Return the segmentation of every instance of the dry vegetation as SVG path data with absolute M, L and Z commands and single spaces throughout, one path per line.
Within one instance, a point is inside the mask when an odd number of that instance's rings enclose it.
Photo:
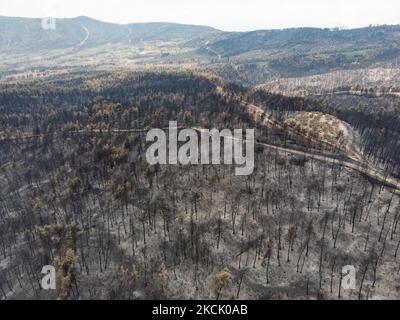
M 331 115 L 318 112 L 299 112 L 286 120 L 285 123 L 290 126 L 294 128 L 305 135 L 310 137 L 317 138 L 326 143 L 331 145 L 336 146 L 343 148 L 344 144 L 347 137 L 347 131 L 345 127 L 341 121 L 337 118 Z
M 0 298 L 71 299 L 190 299 L 194 298 L 217 299 L 366 299 L 399 298 L 399 196 L 390 189 L 344 168 L 339 160 L 332 164 L 257 146 L 254 173 L 248 177 L 235 177 L 231 166 L 149 166 L 144 157 L 146 146 L 145 135 L 140 132 L 115 132 L 109 129 L 165 127 L 168 120 L 177 119 L 179 124 L 200 127 L 247 128 L 256 126 L 240 103 L 249 91 L 192 74 L 140 73 L 123 75 L 107 74 L 92 75 L 94 82 L 87 74 L 50 82 L 4 87 L 0 99 L 2 106 L 0 120 L 6 132 L 36 133 L 37 138 L 22 141 L 12 140 L 0 141 Z M 317 113 L 306 117 L 305 128 L 326 131 L 326 125 L 335 135 L 338 119 Z M 57 292 L 40 291 L 41 268 L 49 263 L 57 268 Z M 340 290 L 341 267 L 354 264 L 359 279 L 356 290 Z M 286 137 L 275 128 L 258 128 L 256 135 L 270 143 Z M 270 95 L 265 103 L 280 110 L 289 106 L 292 100 Z M 72 134 L 81 128 L 87 130 L 82 134 Z

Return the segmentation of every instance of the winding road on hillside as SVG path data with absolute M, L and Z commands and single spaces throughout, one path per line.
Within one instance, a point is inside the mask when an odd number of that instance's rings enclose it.
M 84 30 L 86 34 L 83 40 L 81 41 L 75 46 L 74 51 L 78 50 L 87 42 L 90 37 L 90 32 L 87 28 L 86 26 L 82 25 L 82 27 Z
M 394 189 L 395 193 L 400 195 L 400 180 L 389 175 L 383 170 L 372 164 L 369 160 L 365 158 L 356 145 L 354 141 L 354 134 L 351 126 L 343 122 L 342 123 L 346 129 L 345 134 L 347 139 L 347 143 L 344 149 L 349 160 L 341 161 L 331 156 L 300 151 L 289 147 L 280 147 L 269 144 L 257 143 L 257 144 L 280 151 L 303 156 L 310 157 L 313 159 L 330 163 L 335 163 L 356 171 Z M 297 135 L 301 135 L 302 134 L 289 127 L 284 126 L 270 115 L 265 112 L 261 107 L 244 103 L 244 104 L 248 111 L 253 116 L 256 121 L 266 126 L 275 126 L 281 129 L 287 130 Z M 316 142 L 325 145 L 323 144 L 333 147 L 331 145 L 320 141 L 314 141 Z
M 309 158 L 319 161 L 342 166 L 357 172 L 392 189 L 395 194 L 400 195 L 400 183 L 399 179 L 389 175 L 379 168 L 374 165 L 363 156 L 354 143 L 354 138 L 352 130 L 350 126 L 346 124 L 348 132 L 348 142 L 346 146 L 346 153 L 349 160 L 340 160 L 332 156 L 314 153 L 310 151 L 302 151 L 288 147 L 282 147 L 270 144 L 257 142 L 254 144 L 284 153 L 289 156 L 297 155 Z M 266 126 L 273 126 L 290 131 L 295 129 L 283 125 L 265 112 L 262 108 L 251 104 L 244 104 L 249 113 L 255 117 L 255 120 Z M 50 134 L 51 136 L 67 134 L 71 135 L 82 134 L 98 134 L 121 133 L 137 133 L 150 131 L 147 129 L 118 129 L 104 130 L 95 129 L 91 130 L 81 130 L 66 132 L 57 132 Z M 20 137 L 0 138 L 0 142 L 7 141 L 28 141 L 37 138 L 44 138 L 46 134 L 38 135 L 27 135 Z M 198 131 L 209 130 L 204 128 L 193 128 Z M 184 128 L 179 126 L 178 129 Z

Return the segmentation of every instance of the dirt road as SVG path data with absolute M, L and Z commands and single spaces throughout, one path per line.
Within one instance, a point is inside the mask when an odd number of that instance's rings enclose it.
M 369 177 L 385 185 L 395 189 L 396 193 L 400 195 L 400 181 L 396 178 L 386 174 L 383 170 L 377 167 L 367 160 L 355 144 L 353 131 L 351 127 L 343 122 L 345 127 L 348 141 L 345 147 L 345 151 L 349 160 L 340 162 L 343 166 L 356 171 Z M 284 126 L 268 114 L 260 107 L 250 104 L 245 104 L 245 106 L 248 110 L 250 114 L 254 116 L 256 121 L 261 121 L 261 123 L 267 126 L 272 125 L 284 130 L 293 131 L 293 134 L 300 135 L 300 133 L 290 128 Z M 317 155 L 309 152 L 305 152 L 286 147 L 279 147 L 269 144 L 257 143 L 258 145 L 262 145 L 266 147 L 281 151 L 313 158 L 313 159 L 330 163 L 339 163 L 337 159 L 327 155 Z M 321 144 L 321 141 L 314 141 L 316 142 Z
M 393 189 L 394 193 L 400 195 L 400 181 L 396 178 L 386 174 L 382 169 L 378 168 L 368 161 L 359 151 L 353 142 L 354 139 L 351 128 L 348 128 L 350 138 L 347 147 L 349 160 L 341 161 L 334 157 L 327 155 L 317 154 L 310 152 L 302 151 L 288 147 L 281 147 L 270 144 L 256 142 L 255 144 L 261 146 L 287 154 L 289 156 L 297 155 L 306 157 L 315 160 L 339 165 L 355 171 Z M 251 114 L 256 117 L 256 121 L 262 121 L 265 126 L 273 125 L 281 128 L 288 129 L 285 127 L 266 113 L 262 108 L 250 104 L 246 106 Z M 95 129 L 93 130 L 81 130 L 61 133 L 63 132 L 54 133 L 51 135 L 57 135 L 68 134 L 72 135 L 81 134 L 96 134 L 119 133 L 135 133 L 146 132 L 150 129 L 123 129 L 101 130 Z M 28 141 L 37 138 L 44 138 L 46 135 L 27 135 L 22 137 L 8 138 L 0 139 L 0 142 L 5 141 Z M 202 128 L 194 128 L 195 130 L 199 131 L 206 130 Z M 182 129 L 184 127 L 179 126 L 178 129 Z

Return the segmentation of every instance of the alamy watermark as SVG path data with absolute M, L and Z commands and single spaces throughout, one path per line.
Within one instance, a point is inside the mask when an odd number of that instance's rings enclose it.
M 59 11 L 60 0 L 48 0 L 45 5 L 42 6 L 42 15 L 41 24 L 42 29 L 47 30 L 56 30 L 57 26 L 57 22 L 55 17 Z
M 351 265 L 347 265 L 342 268 L 342 274 L 343 276 L 341 284 L 342 288 L 346 290 L 355 290 L 356 288 L 356 271 L 355 267 Z
M 150 165 L 163 164 L 178 165 L 176 164 L 189 165 L 209 165 L 207 164 L 218 165 L 222 164 L 229 165 L 236 165 L 235 171 L 235 175 L 242 176 L 252 175 L 254 168 L 254 129 L 246 129 L 244 138 L 242 129 L 236 129 L 232 131 L 228 129 L 220 131 L 216 129 L 211 130 L 194 128 L 190 129 L 185 129 L 178 132 L 178 126 L 176 121 L 169 121 L 168 138 L 165 131 L 161 129 L 153 129 L 147 132 L 146 142 L 154 142 L 147 150 L 146 155 L 146 159 Z M 221 146 L 221 139 L 223 139 L 223 153 Z M 178 142 L 183 143 L 178 150 Z
M 41 273 L 42 274 L 44 275 L 41 282 L 41 286 L 43 290 L 56 290 L 56 271 L 55 267 L 50 265 L 45 265 L 47 266 L 43 266 Z
M 41 24 L 43 29 L 46 30 L 55 30 L 56 28 L 56 18 L 48 17 L 44 18 L 42 18 Z

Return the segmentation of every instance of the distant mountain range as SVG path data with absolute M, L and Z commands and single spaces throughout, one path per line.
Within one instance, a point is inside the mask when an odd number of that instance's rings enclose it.
M 56 29 L 46 29 L 42 28 L 42 19 L 4 17 L 0 17 L 0 52 L 16 52 L 37 51 L 53 49 L 60 49 L 78 46 L 83 46 L 87 48 L 113 43 L 124 43 L 128 44 L 134 42 L 162 40 L 185 39 L 189 40 L 198 37 L 215 33 L 219 31 L 210 27 L 178 24 L 172 23 L 134 23 L 124 25 L 104 22 L 92 19 L 88 17 L 83 16 L 81 17 L 66 19 L 56 19 Z
M 352 29 L 348 30 L 342 29 L 299 28 L 277 30 L 260 30 L 251 32 L 231 33 L 226 33 L 222 35 L 211 45 L 212 49 L 224 55 L 234 56 L 251 51 L 260 50 L 287 50 L 292 49 L 298 53 L 307 54 L 313 51 L 323 49 L 328 50 L 342 48 L 345 53 L 351 51 L 346 49 L 357 47 L 366 49 L 375 46 L 398 47 L 400 43 L 400 26 L 380 26 L 357 29 Z
M 373 64 L 398 61 L 400 57 L 400 25 L 394 26 L 381 26 L 347 30 L 334 29 L 300 28 L 277 30 L 263 30 L 240 33 L 223 33 L 215 41 L 209 45 L 207 49 L 223 58 L 229 58 L 232 62 L 251 63 L 267 63 L 269 71 L 279 75 L 296 76 L 322 73 L 337 69 L 361 68 L 368 67 Z
M 373 65 L 398 63 L 400 55 L 400 25 L 369 27 L 349 30 L 310 28 L 295 28 L 279 30 L 260 30 L 248 32 L 225 32 L 206 26 L 187 25 L 172 23 L 141 23 L 123 24 L 107 23 L 82 16 L 76 18 L 56 20 L 56 29 L 43 30 L 41 19 L 0 17 L 0 54 L 11 54 L 34 55 L 61 49 L 74 49 L 68 51 L 68 58 L 64 56 L 63 64 L 69 59 L 79 60 L 80 56 L 74 56 L 74 52 L 101 47 L 110 44 L 124 46 L 124 50 L 118 50 L 119 57 L 124 58 L 122 65 L 127 61 L 134 61 L 138 65 L 146 59 L 146 63 L 163 62 L 195 62 L 214 71 L 225 78 L 247 84 L 258 84 L 277 76 L 290 77 L 320 74 L 336 70 L 367 68 Z M 8 70 L 18 65 L 12 55 L 8 56 L 14 60 L 7 66 Z M 149 43 L 157 44 L 147 51 Z M 94 50 L 91 54 L 97 59 L 97 54 Z M 103 55 L 108 48 L 99 50 Z M 102 61 L 110 61 L 106 55 Z M 48 59 L 46 63 L 50 63 L 52 59 Z M 163 44 L 160 47 L 157 41 Z

